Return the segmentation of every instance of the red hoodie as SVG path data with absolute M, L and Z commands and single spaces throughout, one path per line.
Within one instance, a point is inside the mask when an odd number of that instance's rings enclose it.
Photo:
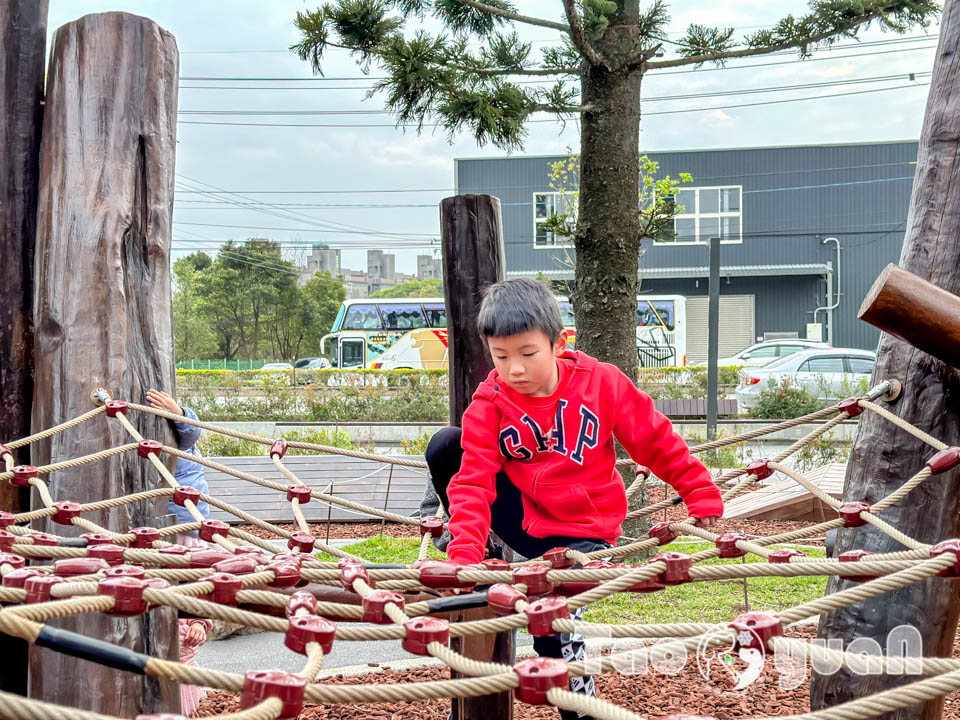
M 579 352 L 567 351 L 558 360 L 560 377 L 557 389 L 550 397 L 530 397 L 511 390 L 495 369 L 478 388 L 463 417 L 461 469 L 448 484 L 451 541 L 447 549 L 451 561 L 466 564 L 481 562 L 490 526 L 490 508 L 496 497 L 496 474 L 502 469 L 521 492 L 524 514 L 523 529 L 536 538 L 557 535 L 603 539 L 615 544 L 628 508 L 624 485 L 615 467 L 614 435 L 633 458 L 676 489 L 695 517 L 721 516 L 723 508 L 722 498 L 707 469 L 693 455 L 666 417 L 655 410 L 652 399 L 641 391 L 616 367 Z

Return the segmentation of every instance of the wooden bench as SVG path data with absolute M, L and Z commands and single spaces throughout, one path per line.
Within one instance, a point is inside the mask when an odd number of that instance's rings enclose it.
M 288 456 L 283 460 L 287 468 L 312 489 L 322 491 L 332 482 L 334 487 L 326 492 L 337 497 L 406 516 L 412 515 L 418 511 L 426 482 L 426 470 L 339 456 Z M 283 493 L 207 468 L 205 474 L 212 496 L 270 523 L 294 523 L 291 506 Z M 287 478 L 280 473 L 268 457 L 240 457 L 210 458 L 223 465 L 284 485 L 289 484 Z M 315 498 L 301 507 L 308 522 L 322 522 L 328 519 L 328 505 Z M 329 517 L 338 522 L 379 520 L 334 504 Z M 210 518 L 235 523 L 242 523 L 236 517 L 212 506 Z M 404 456 L 421 461 L 422 457 Z
M 724 519 L 784 520 L 814 522 L 821 522 L 837 517 L 837 512 L 792 479 L 787 479 L 762 486 L 726 503 Z M 846 463 L 831 463 L 804 474 L 805 478 L 824 492 L 837 499 L 842 498 Z
M 654 404 L 657 410 L 671 418 L 704 418 L 707 413 L 707 401 L 705 397 L 695 399 L 655 399 Z M 737 415 L 738 409 L 736 399 L 718 399 L 718 415 Z

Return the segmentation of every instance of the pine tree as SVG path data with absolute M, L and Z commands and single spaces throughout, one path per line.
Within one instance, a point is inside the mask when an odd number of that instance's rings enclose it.
M 941 9 L 933 0 L 811 0 L 807 14 L 786 16 L 774 26 L 734 39 L 734 29 L 692 24 L 680 41 L 665 41 L 663 31 L 669 19 L 667 3 L 657 0 L 641 11 L 640 0 L 558 0 L 558 21 L 526 16 L 507 0 L 337 0 L 295 18 L 303 39 L 291 48 L 320 73 L 326 47 L 347 48 L 365 69 L 376 63 L 387 76 L 373 87 L 399 122 L 422 126 L 430 119 L 438 122 L 452 135 L 469 130 L 478 142 L 510 150 L 522 148 L 526 122 L 534 112 L 551 112 L 562 118 L 579 117 L 581 124 L 579 208 L 575 233 L 575 291 L 573 297 L 578 327 L 578 348 L 618 366 L 633 377 L 637 366 L 634 325 L 639 253 L 645 227 L 637 206 L 641 85 L 645 74 L 666 68 L 722 64 L 727 60 L 795 48 L 803 60 L 816 48 L 852 37 L 873 24 L 897 34 L 928 25 Z M 536 60 L 530 43 L 522 42 L 513 28 L 520 24 L 562 31 L 564 43 L 545 48 Z M 421 29 L 404 32 L 406 23 L 431 15 L 444 23 L 445 32 L 435 35 Z M 523 77 L 544 78 L 543 87 L 518 84 Z M 664 58 L 665 47 L 676 55 Z

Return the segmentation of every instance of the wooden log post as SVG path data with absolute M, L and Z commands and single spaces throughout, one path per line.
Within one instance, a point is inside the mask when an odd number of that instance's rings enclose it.
M 949 292 L 898 266 L 891 264 L 885 268 L 868 293 L 859 310 L 858 317 L 885 332 L 909 343 L 914 347 L 960 370 L 960 297 Z
M 475 390 L 494 367 L 486 345 L 477 331 L 477 319 L 483 288 L 504 279 L 504 255 L 499 198 L 487 195 L 459 195 L 442 200 L 440 205 L 445 299 L 447 308 L 450 410 L 450 425 L 458 426 Z M 514 665 L 515 653 L 513 631 L 495 634 L 451 639 L 451 647 L 469 657 L 479 660 Z M 454 720 L 510 720 L 513 715 L 513 693 L 505 692 L 480 697 L 453 699 L 452 716 Z M 465 621 L 493 617 L 487 608 L 462 612 L 457 620 Z M 451 671 L 452 677 L 460 677 L 458 673 Z
M 949 293 L 960 294 L 960 162 L 956 152 L 960 141 L 960 55 L 956 51 L 960 38 L 960 4 L 952 0 L 945 5 L 938 48 L 919 147 L 918 161 L 900 266 Z M 819 638 L 841 638 L 846 644 L 856 638 L 871 638 L 886 652 L 888 632 L 901 625 L 912 626 L 921 634 L 923 656 L 951 656 L 960 605 L 960 584 L 944 579 L 930 579 L 820 617 Z M 899 401 L 888 409 L 949 445 L 960 445 L 960 370 L 893 336 L 885 333 L 880 340 L 873 382 L 898 378 L 904 387 Z M 935 450 L 868 410 L 862 415 L 845 479 L 844 500 L 873 503 L 889 494 L 920 469 Z M 960 536 L 960 470 L 953 470 L 930 478 L 880 516 L 907 535 L 927 544 Z M 865 696 L 915 680 L 918 676 L 858 675 L 842 670 L 831 675 L 814 674 L 811 680 L 811 708 L 815 710 Z M 905 549 L 883 533 L 868 526 L 840 530 L 835 555 L 854 548 L 881 553 Z M 943 697 L 877 717 L 917 720 L 940 718 L 943 706 Z M 900 306 L 898 328 L 918 321 L 917 307 Z M 850 586 L 848 581 L 832 578 L 827 585 L 828 594 Z
M 141 402 L 150 386 L 173 391 L 175 382 L 170 273 L 170 255 L 179 56 L 173 36 L 145 17 L 115 12 L 85 16 L 57 30 L 51 60 L 41 156 L 37 239 L 36 370 L 33 430 L 48 428 L 91 409 L 90 392 L 100 385 L 109 388 L 117 398 Z M 179 686 L 32 647 L 30 665 L 32 697 L 121 717 L 179 709 Z M 48 482 L 54 499 L 84 502 L 113 498 L 159 486 L 158 472 L 133 452 L 92 465 L 51 475 Z M 125 619 L 89 614 L 50 623 L 163 659 L 178 658 L 177 614 L 169 609 L 156 609 L 141 617 Z M 74 458 L 131 441 L 121 426 L 103 415 L 35 446 L 34 461 L 41 464 Z M 88 518 L 115 531 L 155 523 L 157 515 L 165 513 L 166 498 L 159 503 L 141 503 L 89 514 Z M 173 435 L 167 421 L 132 411 L 128 417 L 145 437 L 172 443 Z M 55 527 L 59 534 L 77 534 L 79 528 Z
M 29 435 L 32 397 L 33 351 L 33 280 L 40 142 L 42 124 L 46 35 L 48 0 L 0 0 L 0 403 L 0 443 Z M 0 674 L 0 690 L 27 694 L 27 647 L 24 641 L 0 634 L 0 656 L 6 659 L 6 670 Z M 30 496 L 7 482 L 0 485 L 0 509 L 16 512 L 27 508 Z M 30 461 L 29 448 L 15 453 L 16 461 L 26 465 Z M 0 469 L 7 469 L 0 460 Z

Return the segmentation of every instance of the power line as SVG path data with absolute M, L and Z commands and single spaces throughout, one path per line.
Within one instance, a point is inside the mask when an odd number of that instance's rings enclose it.
M 174 221 L 173 225 L 199 226 L 233 228 L 277 231 L 292 232 L 307 232 L 368 235 L 372 233 L 362 230 L 345 230 L 321 228 L 295 228 L 268 226 L 236 225 L 215 223 L 183 222 Z M 389 236 L 404 239 L 412 239 L 416 237 L 435 238 L 436 234 L 422 233 L 398 233 L 377 231 L 377 235 Z

